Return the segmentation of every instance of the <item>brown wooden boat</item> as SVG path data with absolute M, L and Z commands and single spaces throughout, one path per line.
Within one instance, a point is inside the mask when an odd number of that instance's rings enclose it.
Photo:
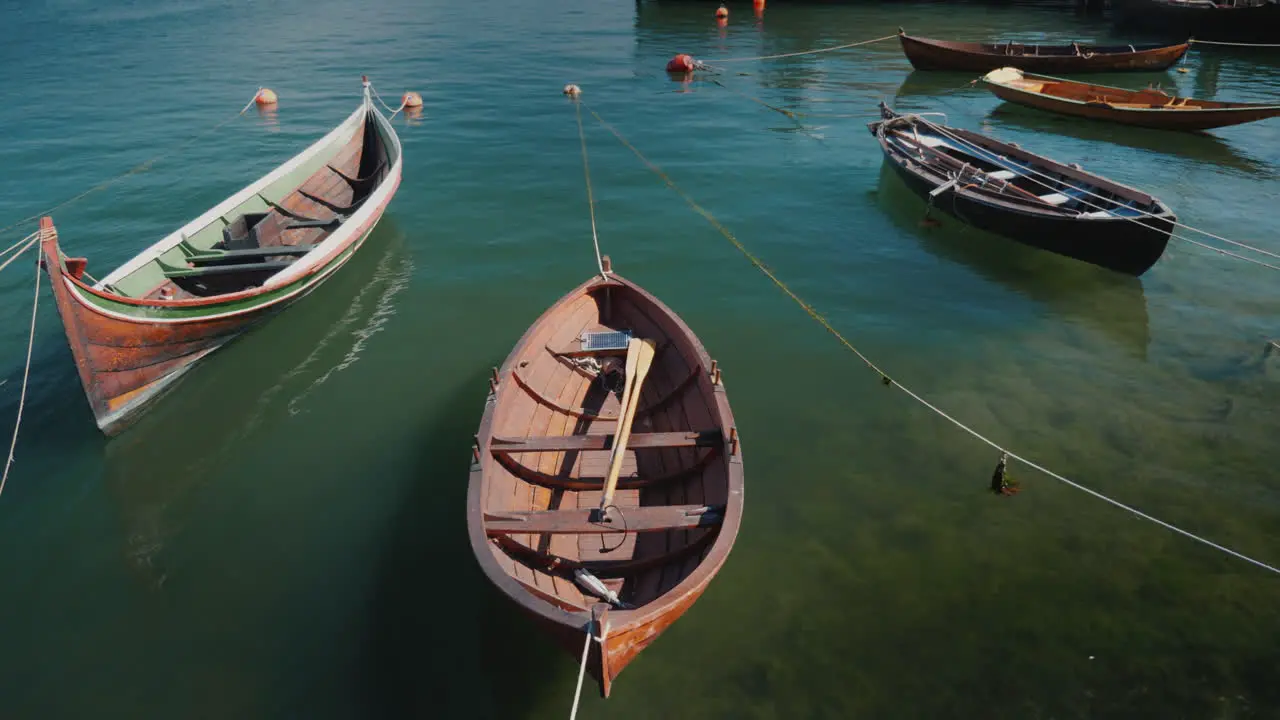
M 695 602 L 724 563 L 736 539 L 743 506 L 742 452 L 720 372 L 690 328 L 655 296 L 611 272 L 605 258 L 605 272 L 563 296 L 530 327 L 494 376 L 473 452 L 467 511 L 472 548 L 487 577 L 577 659 L 590 633 L 601 640 L 591 642 L 585 667 L 607 698 L 616 675 Z
M 1029 71 L 1049 73 L 1074 73 L 1136 71 L 1157 71 L 1167 69 L 1183 57 L 1190 47 L 1189 43 L 1171 45 L 1155 44 L 1100 46 L 1078 43 L 1049 45 L 1027 44 L 1011 41 L 1003 43 L 984 43 L 938 40 L 909 36 L 899 27 L 899 37 L 904 53 L 915 69 L 926 70 L 986 72 L 1003 67 L 1014 67 Z
M 111 436 L 123 430 L 151 403 L 201 360 L 253 326 L 311 292 L 347 262 L 369 236 L 398 189 L 402 165 L 400 141 L 389 121 L 374 107 L 366 79 L 362 101 L 347 119 L 310 147 L 96 281 L 86 273 L 87 259 L 64 256 L 51 217 L 41 219 L 41 246 L 55 299 L 86 395 L 100 430 Z
M 988 89 L 1003 100 L 1026 106 L 1063 114 L 1150 128 L 1185 131 L 1198 131 L 1256 121 L 1280 115 L 1280 105 L 1210 101 L 1170 95 L 1157 88 L 1131 90 L 1024 73 L 1016 68 L 1006 67 L 988 73 L 981 79 Z

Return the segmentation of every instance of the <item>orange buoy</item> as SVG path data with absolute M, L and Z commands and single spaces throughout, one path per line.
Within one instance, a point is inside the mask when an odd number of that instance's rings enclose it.
M 765 8 L 766 4 L 766 0 L 753 0 L 753 5 L 755 9 L 760 10 Z
M 729 16 L 729 12 L 725 5 L 721 4 L 719 8 L 715 12 L 715 18 L 726 18 Z
M 562 91 L 564 95 L 571 97 L 577 97 L 581 95 L 581 88 L 574 84 L 567 84 Z
M 275 92 L 268 88 L 261 88 L 255 96 L 253 101 L 259 106 L 268 106 L 277 104 L 278 98 Z
M 402 99 L 403 106 L 407 108 L 413 108 L 422 107 L 423 103 L 421 96 L 417 92 L 408 91 L 403 94 Z
M 674 73 L 692 73 L 696 68 L 697 62 L 691 55 L 685 54 L 676 54 L 668 63 L 666 67 L 667 72 Z

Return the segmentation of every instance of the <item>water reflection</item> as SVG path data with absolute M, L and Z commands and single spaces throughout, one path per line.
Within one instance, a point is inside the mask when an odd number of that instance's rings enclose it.
M 149 588 L 159 589 L 171 575 L 165 561 L 167 545 L 181 530 L 201 487 L 217 478 L 240 445 L 261 437 L 289 435 L 270 428 L 286 421 L 326 377 L 347 367 L 359 357 L 357 345 L 364 345 L 389 314 L 386 297 L 399 291 L 411 266 L 403 234 L 386 218 L 354 258 L 310 296 L 217 353 L 182 380 L 172 394 L 162 400 L 130 430 L 108 442 L 105 452 L 105 483 L 125 528 L 125 560 Z
M 1080 320 L 1088 326 L 1102 333 L 1140 359 L 1146 359 L 1150 336 L 1147 302 L 1141 280 L 1038 249 L 975 229 L 935 211 L 927 227 L 922 223 L 926 207 L 887 166 L 882 165 L 877 202 L 894 223 L 919 240 L 922 248 L 931 255 L 966 266 L 983 277 L 1053 309 L 1055 314 Z
M 268 132 L 280 132 L 280 125 L 277 106 L 272 105 L 270 106 L 256 106 L 259 119 L 259 124 L 265 128 Z

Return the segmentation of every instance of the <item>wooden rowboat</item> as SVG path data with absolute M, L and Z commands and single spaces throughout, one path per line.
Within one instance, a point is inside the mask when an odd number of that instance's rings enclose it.
M 930 122 L 916 115 L 900 115 L 881 103 L 882 120 L 868 126 L 879 142 L 888 164 L 910 189 L 938 209 L 966 223 L 1022 243 L 1131 275 L 1141 275 L 1161 257 L 1177 217 L 1158 199 L 1083 170 L 1077 165 L 1066 165 L 977 133 Z
M 605 272 L 563 296 L 530 327 L 494 376 L 473 452 L 467 511 L 471 546 L 488 579 L 577 659 L 582 653 L 589 632 L 601 641 L 591 641 L 585 667 L 607 698 L 616 675 L 693 604 L 726 561 L 738 531 L 743 505 L 743 457 L 723 381 L 700 341 L 679 317 L 647 291 L 611 272 L 605 258 Z M 647 348 L 652 353 L 649 373 L 637 356 Z
M 1052 45 L 1028 44 L 1010 41 L 1005 43 L 984 43 L 937 40 L 908 36 L 900 27 L 899 36 L 904 53 L 915 69 L 926 70 L 985 72 L 1003 67 L 1016 67 L 1028 71 L 1052 73 L 1072 73 L 1134 71 L 1155 71 L 1167 69 L 1183 57 L 1190 47 L 1189 43 L 1170 45 L 1159 44 L 1102 46 L 1075 43 Z
M 144 407 L 202 359 L 249 328 L 312 291 L 350 259 L 378 222 L 399 186 L 402 164 L 400 141 L 388 120 L 373 106 L 367 80 L 361 104 L 345 121 L 309 148 L 93 283 L 85 272 L 87 259 L 64 256 L 51 218 L 41 219 L 41 246 L 54 296 L 82 383 L 100 430 L 111 436 L 125 429 Z
M 1157 88 L 1133 90 L 1083 83 L 1052 77 L 1028 74 L 1011 67 L 992 71 L 983 76 L 982 81 L 991 92 L 1005 101 L 1062 114 L 1156 129 L 1198 131 L 1256 121 L 1280 115 L 1280 105 L 1210 101 L 1170 95 Z
M 1280 4 L 1265 0 L 1111 0 L 1111 15 L 1116 26 L 1176 38 L 1195 36 L 1199 40 L 1271 44 L 1280 42 Z

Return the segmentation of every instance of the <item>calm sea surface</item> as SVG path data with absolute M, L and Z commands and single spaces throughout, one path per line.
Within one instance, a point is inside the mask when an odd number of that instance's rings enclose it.
M 719 28 L 707 3 L 281 0 L 273 3 L 0 1 L 0 227 L 52 205 L 163 152 L 154 166 L 54 213 L 64 246 L 99 276 L 307 145 L 352 111 L 365 72 L 389 101 L 417 89 L 428 105 L 418 124 L 397 120 L 406 160 L 400 193 L 361 254 L 314 295 L 205 362 L 128 433 L 108 442 L 95 428 L 47 288 L 41 292 L 30 390 L 13 472 L 0 503 L 0 718 L 566 717 L 578 667 L 525 622 L 483 578 L 466 543 L 464 509 L 470 440 L 483 406 L 487 375 L 542 309 L 594 270 L 574 110 L 559 89 L 574 81 L 590 103 L 889 373 L 980 431 L 1073 479 L 1257 558 L 1280 563 L 1280 356 L 1262 352 L 1277 328 L 1277 274 L 1178 242 L 1138 281 L 956 226 L 922 227 L 924 205 L 882 170 L 879 149 L 864 127 L 880 101 L 948 119 L 1153 192 L 1189 224 L 1280 252 L 1274 231 L 1280 132 L 1276 119 L 1194 137 L 1124 129 L 1007 107 L 959 74 L 913 73 L 894 41 L 823 55 L 733 64 L 722 83 L 674 84 L 661 70 L 676 51 L 707 59 L 784 53 L 908 32 L 961 39 L 1113 40 L 1108 24 L 1061 7 L 928 3 L 770 6 L 760 19 L 742 2 Z M 1280 585 L 1275 578 L 1015 464 L 1024 492 L 1001 500 L 986 490 L 996 453 L 883 385 L 587 115 L 601 243 L 619 271 L 659 295 L 688 321 L 722 365 L 745 443 L 748 486 L 745 526 L 730 560 L 700 602 L 621 676 L 609 701 L 585 697 L 581 718 L 753 717 L 1228 718 L 1280 716 Z M 1100 78 L 1134 87 L 1156 82 L 1196 96 L 1266 102 L 1280 93 L 1280 54 L 1192 51 L 1181 72 Z M 27 336 L 34 268 L 24 261 L 0 276 L 0 434 L 8 443 Z M 282 97 L 277 115 L 248 114 L 218 128 L 264 84 Z M 796 122 L 748 98 L 810 114 Z

